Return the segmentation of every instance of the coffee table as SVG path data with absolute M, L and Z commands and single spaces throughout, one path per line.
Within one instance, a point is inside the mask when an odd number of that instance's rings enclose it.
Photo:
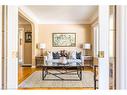
M 49 62 L 48 61 L 44 62 L 45 63 L 41 66 L 42 68 L 42 80 L 57 80 L 72 81 L 78 81 L 82 80 L 82 71 L 84 68 L 84 63 L 78 62 L 69 62 L 65 63 L 57 62 Z M 68 79 L 69 78 L 66 79 L 59 76 L 63 74 L 74 75 L 78 77 L 75 79 L 72 78 Z M 49 73 L 50 74 L 56 77 L 58 79 L 46 79 L 46 77 Z M 52 71 L 56 71 L 57 72 L 52 72 Z

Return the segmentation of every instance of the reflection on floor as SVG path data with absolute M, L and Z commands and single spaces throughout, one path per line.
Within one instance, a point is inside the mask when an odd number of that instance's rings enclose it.
M 34 72 L 42 69 L 40 68 L 35 68 L 27 67 L 23 67 L 19 65 L 18 68 L 18 84 L 19 84 L 27 78 Z M 18 90 L 94 90 L 94 88 L 31 88 L 33 89 L 29 88 L 21 88 Z M 86 67 L 85 70 L 86 71 L 92 71 L 94 70 L 90 67 Z

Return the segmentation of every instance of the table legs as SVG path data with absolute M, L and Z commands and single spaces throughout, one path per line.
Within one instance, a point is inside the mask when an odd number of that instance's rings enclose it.
M 45 80 L 45 78 L 47 74 L 51 74 L 55 76 L 61 80 L 70 80 L 74 81 L 76 79 L 72 80 L 74 79 L 64 79 L 58 76 L 57 74 L 63 74 L 70 73 L 66 71 L 66 73 L 60 73 L 62 72 L 55 74 L 56 73 L 52 73 L 48 72 L 48 68 L 47 67 L 43 67 L 42 70 L 42 80 Z M 79 80 L 82 80 L 82 68 L 81 67 L 77 67 L 77 74 L 79 78 Z M 67 70 L 66 68 L 65 70 Z
M 48 73 L 48 69 L 46 68 L 42 68 L 42 80 L 44 80 L 44 79 Z
M 82 80 L 82 68 L 77 68 L 77 74 L 80 80 Z

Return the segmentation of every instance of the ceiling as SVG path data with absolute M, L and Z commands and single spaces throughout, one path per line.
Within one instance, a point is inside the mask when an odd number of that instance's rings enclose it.
M 78 24 L 87 24 L 91 23 L 91 22 L 93 18 L 93 16 L 97 15 L 98 13 L 97 14 L 98 10 L 98 7 L 96 6 L 89 6 L 91 5 L 87 6 L 48 6 L 34 5 L 30 5 L 28 6 L 24 6 L 31 11 L 38 21 L 37 22 L 41 24 L 71 24 L 69 23 Z

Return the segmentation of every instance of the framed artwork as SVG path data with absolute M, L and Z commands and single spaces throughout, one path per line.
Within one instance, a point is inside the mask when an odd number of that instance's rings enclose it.
M 32 41 L 32 32 L 25 32 L 25 43 L 31 43 Z
M 52 43 L 53 47 L 75 47 L 76 45 L 76 33 L 53 33 L 52 36 Z

